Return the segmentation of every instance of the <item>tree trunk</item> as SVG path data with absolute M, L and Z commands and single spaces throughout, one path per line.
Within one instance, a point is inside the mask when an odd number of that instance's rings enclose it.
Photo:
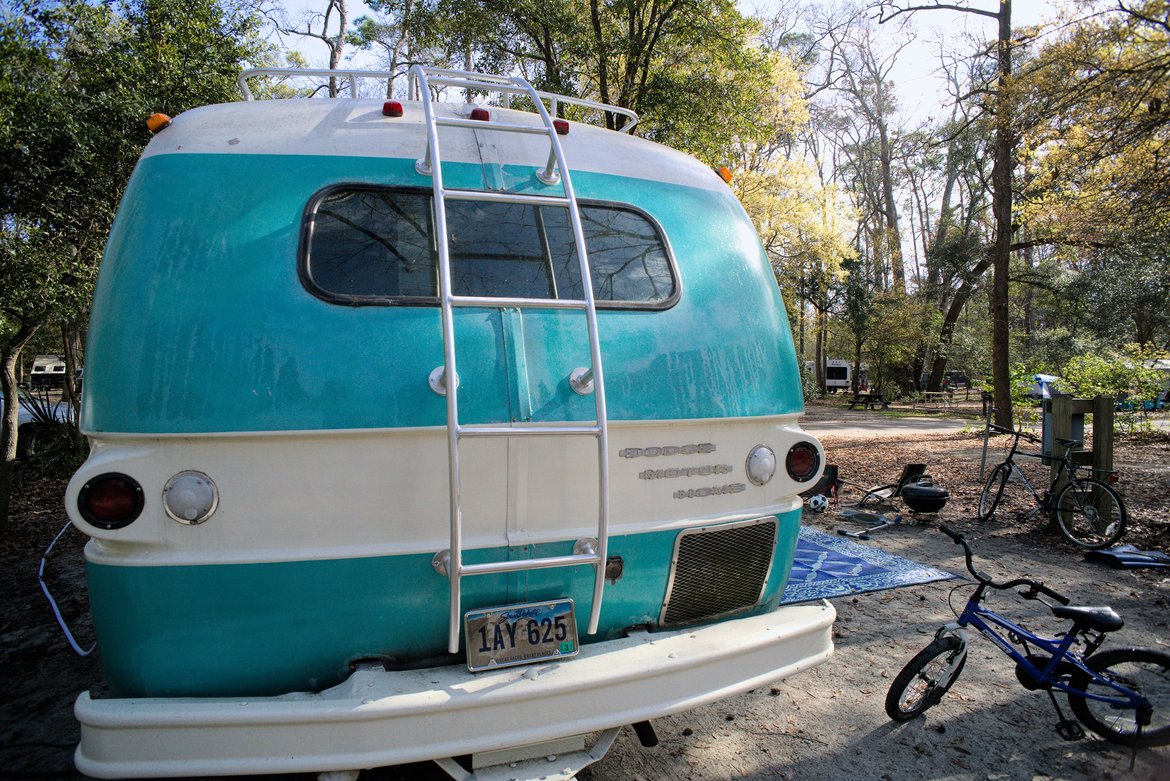
M 826 359 L 824 353 L 824 329 L 822 324 L 823 314 L 820 310 L 817 310 L 815 328 L 816 333 L 815 346 L 815 373 L 816 383 L 819 393 L 823 396 L 827 393 L 826 382 L 826 371 L 825 367 Z
M 941 391 L 941 383 L 948 362 L 947 353 L 953 338 L 955 325 L 975 288 L 975 283 L 986 271 L 991 264 L 993 257 L 989 255 L 975 266 L 955 293 L 944 317 L 926 390 L 933 392 Z
M 906 292 L 898 213 L 895 199 L 892 169 L 892 150 L 888 135 L 888 130 L 884 122 L 879 124 L 880 158 L 884 206 L 884 217 L 886 225 L 886 234 L 883 238 L 889 257 L 893 289 L 901 294 Z
M 16 377 L 16 366 L 21 351 L 38 329 L 40 325 L 30 325 L 22 323 L 17 332 L 5 346 L 0 356 L 0 387 L 4 395 L 4 414 L 0 420 L 0 540 L 6 539 L 8 530 L 13 469 L 17 453 L 17 429 L 19 417 L 19 398 Z
M 73 420 L 77 420 L 80 412 L 80 396 L 77 389 L 77 381 L 78 357 L 81 351 L 81 341 L 80 332 L 75 323 L 62 326 L 62 338 L 65 363 L 65 375 L 63 381 L 63 400 L 73 408 Z
M 860 371 L 861 362 L 863 341 L 860 332 L 855 339 L 855 349 L 851 387 L 852 392 L 855 396 L 860 393 Z
M 1011 0 L 1001 0 L 999 13 L 998 62 L 998 92 L 996 98 L 996 126 L 992 180 L 993 211 L 995 222 L 995 241 L 993 251 L 993 279 L 990 301 L 992 328 L 992 374 L 994 387 L 995 421 L 997 425 L 1012 428 L 1013 415 L 1010 382 L 1009 268 L 1012 237 L 1012 152 L 1014 144 L 1012 100 L 1007 93 L 1012 70 L 1011 39 Z

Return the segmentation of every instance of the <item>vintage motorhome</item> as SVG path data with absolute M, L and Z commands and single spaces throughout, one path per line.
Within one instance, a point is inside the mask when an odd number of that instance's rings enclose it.
M 82 422 L 93 452 L 70 483 L 66 500 L 72 521 L 89 536 L 86 574 L 107 687 L 79 697 L 78 768 L 95 777 L 136 777 L 343 771 L 434 759 L 456 778 L 468 775 L 453 758 L 472 755 L 477 769 L 506 761 L 517 778 L 572 772 L 602 755 L 619 728 L 701 705 L 818 664 L 832 652 L 829 603 L 780 606 L 802 515 L 798 493 L 819 479 L 823 449 L 796 425 L 802 406 L 795 353 L 777 286 L 751 223 L 722 177 L 683 154 L 625 133 L 555 118 L 560 111 L 621 110 L 536 92 L 523 80 L 415 68 L 421 101 L 249 100 L 188 111 L 157 131 L 132 177 L 111 234 L 93 306 Z M 496 96 L 476 106 L 433 99 L 444 87 L 452 98 L 471 88 Z M 504 108 L 502 95 L 526 98 L 527 111 Z
M 33 389 L 47 389 L 63 387 L 66 370 L 66 365 L 64 357 L 57 355 L 36 355 L 29 376 L 29 386 Z

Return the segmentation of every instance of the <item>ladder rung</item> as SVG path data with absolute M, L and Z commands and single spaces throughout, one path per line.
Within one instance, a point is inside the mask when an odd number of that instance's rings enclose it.
M 514 437 L 537 436 L 596 436 L 601 432 L 601 428 L 595 424 L 591 425 L 551 425 L 536 424 L 528 426 L 519 427 L 513 426 L 459 426 L 456 431 L 460 437 Z
M 474 564 L 464 564 L 460 567 L 462 576 L 515 572 L 538 569 L 546 569 L 567 566 L 600 564 L 600 558 L 598 554 L 574 554 L 565 556 L 540 558 L 514 561 L 503 561 Z
M 451 296 L 450 301 L 453 306 L 466 307 L 490 307 L 533 308 L 575 310 L 583 310 L 587 308 L 587 303 L 578 299 L 544 299 L 477 296 Z
M 562 196 L 552 196 L 505 192 L 453 189 L 443 189 L 443 197 L 447 199 L 471 201 L 498 202 L 529 205 L 550 206 L 569 208 L 569 199 Z
M 455 117 L 455 118 L 438 117 L 434 120 L 436 125 L 467 128 L 479 130 L 493 130 L 543 135 L 547 136 L 550 132 L 548 128 L 544 126 L 522 125 L 507 123 L 493 122 Z

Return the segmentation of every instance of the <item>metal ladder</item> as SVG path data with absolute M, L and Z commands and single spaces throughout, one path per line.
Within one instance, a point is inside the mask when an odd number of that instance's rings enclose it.
M 449 464 L 450 548 L 435 555 L 434 568 L 448 577 L 450 585 L 449 652 L 458 653 L 460 635 L 462 578 L 472 576 L 591 564 L 595 571 L 592 607 L 586 633 L 597 633 L 605 579 L 609 528 L 608 430 L 603 375 L 594 296 L 579 209 L 553 120 L 536 90 L 524 79 L 414 66 L 409 77 L 416 81 L 425 115 L 427 142 L 425 157 L 416 163 L 416 170 L 433 178 L 435 232 L 437 240 L 444 360 L 441 378 L 432 373 L 431 385 L 446 396 Z M 598 474 L 598 520 L 596 540 L 578 540 L 571 555 L 469 564 L 463 562 L 460 460 L 460 442 L 468 437 L 594 437 L 597 442 Z M 594 392 L 595 422 L 584 424 L 464 425 L 459 422 L 457 390 L 458 381 L 453 313 L 455 307 L 570 309 L 585 311 L 592 367 L 573 371 L 569 381 L 578 393 Z M 445 202 L 449 199 L 568 208 L 585 297 L 580 300 L 466 296 L 453 295 L 452 289 Z M 537 176 L 547 184 L 562 183 L 564 196 L 552 196 L 444 188 L 438 132 L 439 126 L 546 135 L 550 141 L 549 159 Z M 520 125 L 449 117 L 435 117 L 430 86 L 449 86 L 529 97 L 543 121 L 543 126 Z

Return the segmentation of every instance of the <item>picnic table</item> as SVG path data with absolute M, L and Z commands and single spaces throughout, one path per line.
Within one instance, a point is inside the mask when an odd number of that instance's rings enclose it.
M 915 395 L 912 407 L 916 407 L 920 401 L 925 406 L 930 406 L 936 404 L 943 406 L 948 406 L 954 403 L 954 395 L 953 391 L 927 391 Z
M 855 395 L 849 403 L 849 409 L 852 410 L 861 405 L 865 409 L 877 410 L 880 404 L 881 409 L 888 409 L 890 402 L 884 398 L 883 394 L 879 393 L 860 393 Z

